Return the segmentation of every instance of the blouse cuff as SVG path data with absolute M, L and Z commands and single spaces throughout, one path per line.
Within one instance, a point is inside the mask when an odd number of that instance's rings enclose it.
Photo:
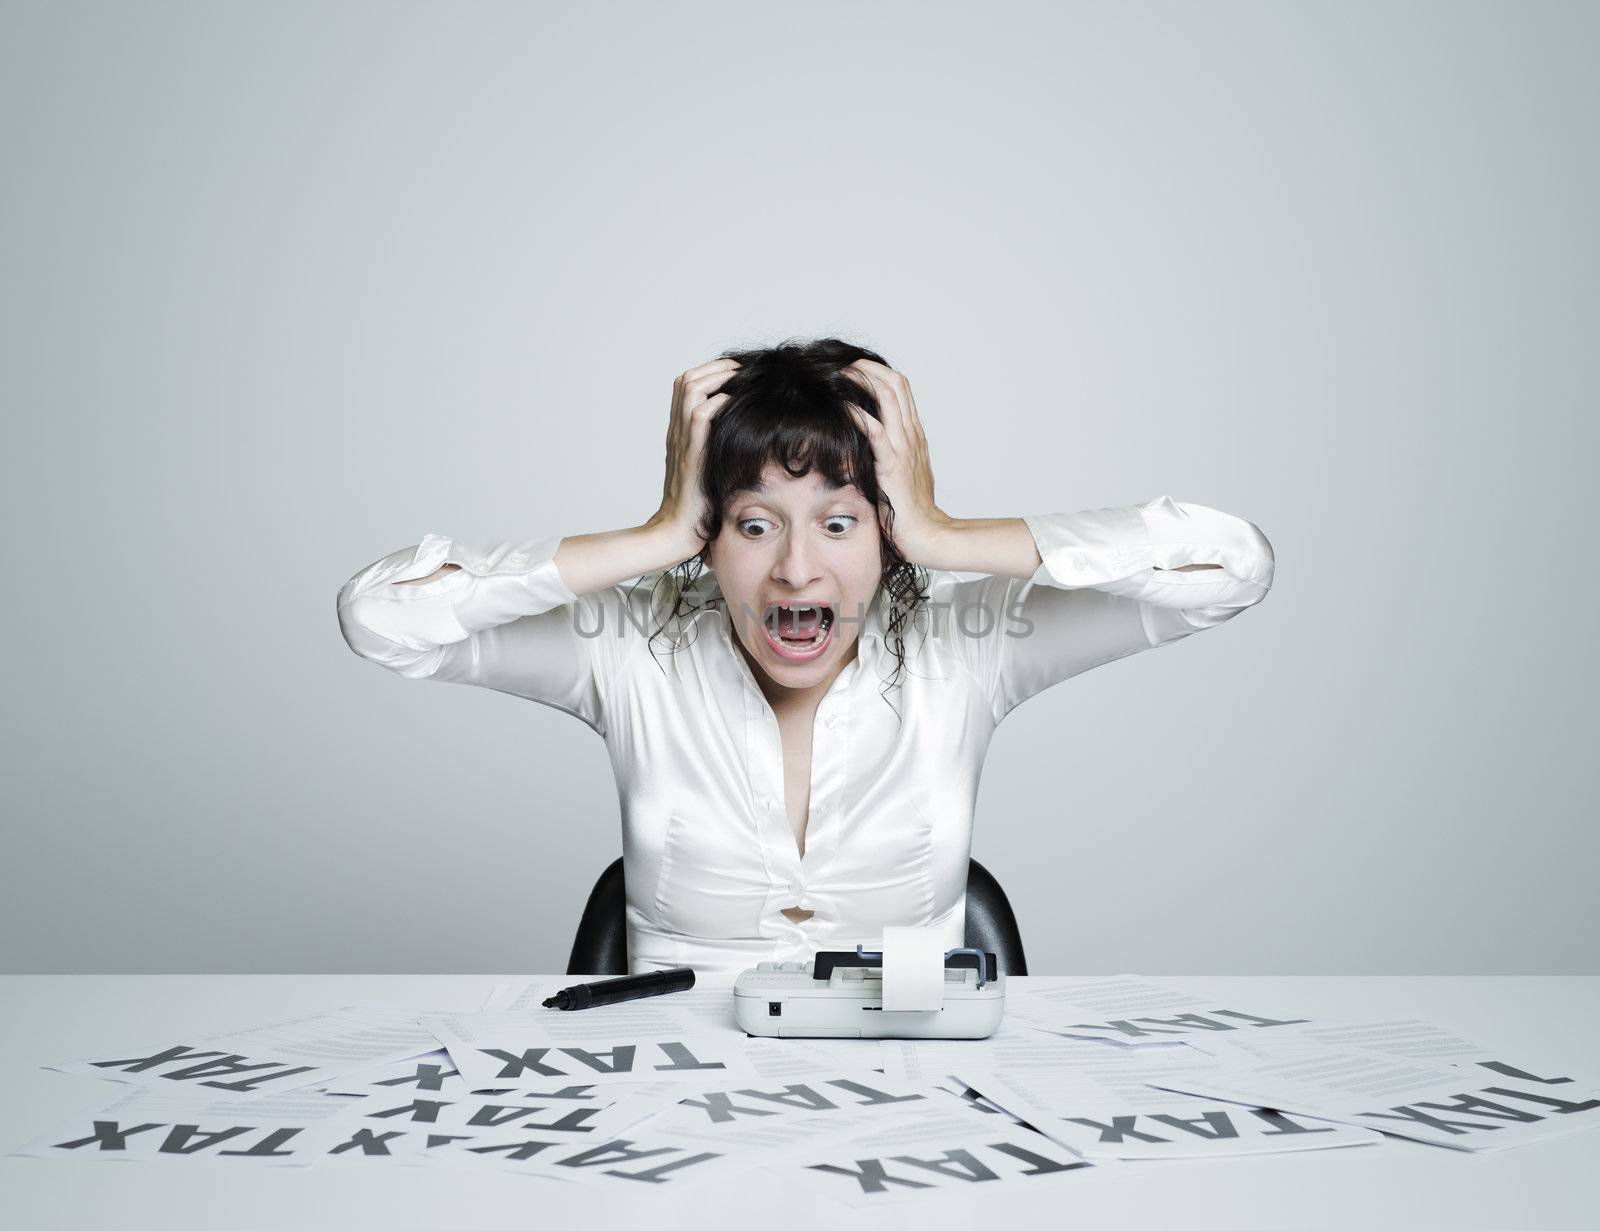
M 1271 587 L 1274 562 L 1272 547 L 1252 523 L 1208 507 L 1163 496 L 1142 505 L 1087 510 L 1078 513 L 1025 515 L 1023 519 L 1035 539 L 1042 562 L 1030 580 L 1063 588 L 1100 587 L 1124 589 L 1116 584 L 1144 575 L 1146 583 L 1157 577 L 1161 586 L 1205 586 L 1224 580 L 1217 569 L 1174 571 L 1187 564 L 1214 564 L 1230 579 L 1263 593 Z M 1151 569 L 1170 570 L 1151 575 Z
M 1240 581 L 1268 590 L 1273 582 L 1274 550 L 1257 526 L 1243 519 L 1200 504 L 1175 501 L 1164 495 L 1140 507 L 1140 513 L 1149 530 L 1152 549 L 1152 565 L 1166 570 L 1193 563 L 1215 564 Z M 1203 578 L 1211 570 L 1197 570 L 1193 573 L 1177 575 Z
M 427 534 L 411 556 L 385 583 L 396 583 L 428 576 L 445 564 L 457 564 L 459 569 L 422 585 L 385 584 L 384 597 L 401 602 L 442 602 L 465 634 L 485 630 L 524 616 L 539 614 L 578 601 L 579 596 L 564 583 L 554 560 L 562 536 L 554 535 L 521 542 L 508 542 L 482 546 L 462 543 L 443 535 Z
M 1036 583 L 1067 588 L 1092 587 L 1135 575 L 1152 567 L 1154 551 L 1151 534 L 1137 506 L 1085 510 L 1077 513 L 1023 515 L 1023 520 L 1034 537 L 1042 562 L 1031 578 Z

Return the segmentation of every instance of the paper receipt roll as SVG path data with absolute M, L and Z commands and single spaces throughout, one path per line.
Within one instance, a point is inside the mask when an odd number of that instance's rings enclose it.
M 942 1010 L 945 976 L 943 939 L 937 929 L 891 925 L 882 930 L 882 970 L 883 1012 Z

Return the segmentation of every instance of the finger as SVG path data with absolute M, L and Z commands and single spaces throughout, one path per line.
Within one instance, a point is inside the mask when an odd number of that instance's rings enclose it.
M 678 439 L 683 414 L 684 396 L 684 376 L 681 374 L 674 378 L 668 431 L 669 446 Z
M 859 429 L 871 441 L 873 433 L 877 425 L 872 416 L 859 407 L 852 404 L 846 404 L 846 409 Z
M 732 357 L 723 356 L 689 368 L 685 374 L 688 378 L 692 378 L 705 372 L 720 369 L 731 369 L 739 366 L 739 361 Z
M 909 381 L 903 373 L 877 361 L 862 357 L 854 362 L 863 374 L 874 380 L 875 385 L 881 385 L 894 391 L 896 403 L 907 412 L 905 420 L 908 424 L 912 416 L 909 410 L 910 402 Z
M 840 374 L 857 386 L 865 391 L 870 391 L 870 384 L 863 374 L 851 367 L 847 367 L 840 370 Z
M 892 389 L 865 369 L 870 360 L 861 359 L 856 361 L 861 367 L 851 365 L 841 370 L 847 377 L 873 394 L 879 413 L 877 417 L 863 412 L 863 416 L 872 426 L 868 433 L 874 447 L 875 456 L 880 462 L 892 460 L 895 454 L 909 452 L 903 429 L 898 428 L 901 421 L 899 406 Z M 871 365 L 883 371 L 893 371 L 878 364 Z
M 900 435 L 910 435 L 909 416 L 902 391 L 906 383 L 902 374 L 880 363 L 865 358 L 858 360 L 861 374 L 869 382 L 880 402 L 885 422 L 893 428 L 901 429 Z
M 679 426 L 679 438 L 683 439 L 686 431 L 684 420 L 698 405 L 702 404 L 707 393 L 725 381 L 739 366 L 736 360 L 724 359 L 698 366 L 680 375 L 675 382 L 674 420 Z
M 680 378 L 689 382 L 711 373 L 720 372 L 730 372 L 740 366 L 737 360 L 730 358 L 719 358 L 689 369 Z
M 880 419 L 894 451 L 899 454 L 909 453 L 908 431 L 905 421 L 905 413 L 894 388 L 867 371 L 866 378 L 871 382 L 880 407 Z
M 714 365 L 709 365 L 686 372 L 683 377 L 686 385 L 713 383 L 719 379 L 725 379 L 740 367 L 735 361 L 730 360 Z
M 846 408 L 865 433 L 870 437 L 882 433 L 883 427 L 879 419 L 863 408 L 853 404 L 846 404 Z
M 925 443 L 925 434 L 920 416 L 916 406 L 915 399 L 908 380 L 905 380 L 902 386 L 904 397 L 908 412 L 908 421 L 916 438 Z
M 887 369 L 886 374 L 880 378 L 885 385 L 889 387 L 901 415 L 901 423 L 908 443 L 916 440 L 919 428 L 909 381 L 904 374 L 892 369 Z
M 858 407 L 850 406 L 849 409 L 859 428 L 867 437 L 872 452 L 875 466 L 883 466 L 893 461 L 893 451 L 886 430 L 877 418 Z
M 697 442 L 703 441 L 712 421 L 718 412 L 731 398 L 731 394 L 719 393 L 712 396 L 689 414 L 689 427 L 691 438 Z
M 691 405 L 703 399 L 705 395 L 725 383 L 734 373 L 732 369 L 722 369 L 706 373 L 700 376 L 686 381 L 685 388 L 687 397 Z
M 863 391 L 872 395 L 874 401 L 880 400 L 873 381 L 864 370 L 851 365 L 841 369 L 840 373 Z M 885 409 L 881 404 L 877 406 L 880 415 L 885 414 Z
M 864 373 L 847 367 L 840 370 L 842 374 L 865 393 L 870 394 L 877 404 L 878 416 L 874 416 L 862 406 L 854 402 L 845 402 L 846 408 L 850 410 L 859 422 L 863 420 L 873 426 L 870 430 L 865 426 L 861 429 L 871 437 L 872 432 L 881 428 L 881 415 L 885 413 L 870 380 Z

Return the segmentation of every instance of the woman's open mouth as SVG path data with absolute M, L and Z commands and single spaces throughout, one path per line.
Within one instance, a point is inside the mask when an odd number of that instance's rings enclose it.
M 762 626 L 764 635 L 773 652 L 785 660 L 801 662 L 815 659 L 825 652 L 831 641 L 835 620 L 834 607 L 824 604 L 775 604 L 767 608 Z

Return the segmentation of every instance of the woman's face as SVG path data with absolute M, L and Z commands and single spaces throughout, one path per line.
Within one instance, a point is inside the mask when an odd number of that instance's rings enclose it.
M 883 560 L 876 508 L 854 486 L 833 489 L 816 470 L 797 480 L 776 463 L 767 463 L 759 488 L 738 494 L 728 503 L 720 534 L 710 544 L 708 562 L 718 581 L 737 635 L 749 661 L 775 685 L 802 691 L 831 680 L 856 654 L 863 619 L 881 581 Z

